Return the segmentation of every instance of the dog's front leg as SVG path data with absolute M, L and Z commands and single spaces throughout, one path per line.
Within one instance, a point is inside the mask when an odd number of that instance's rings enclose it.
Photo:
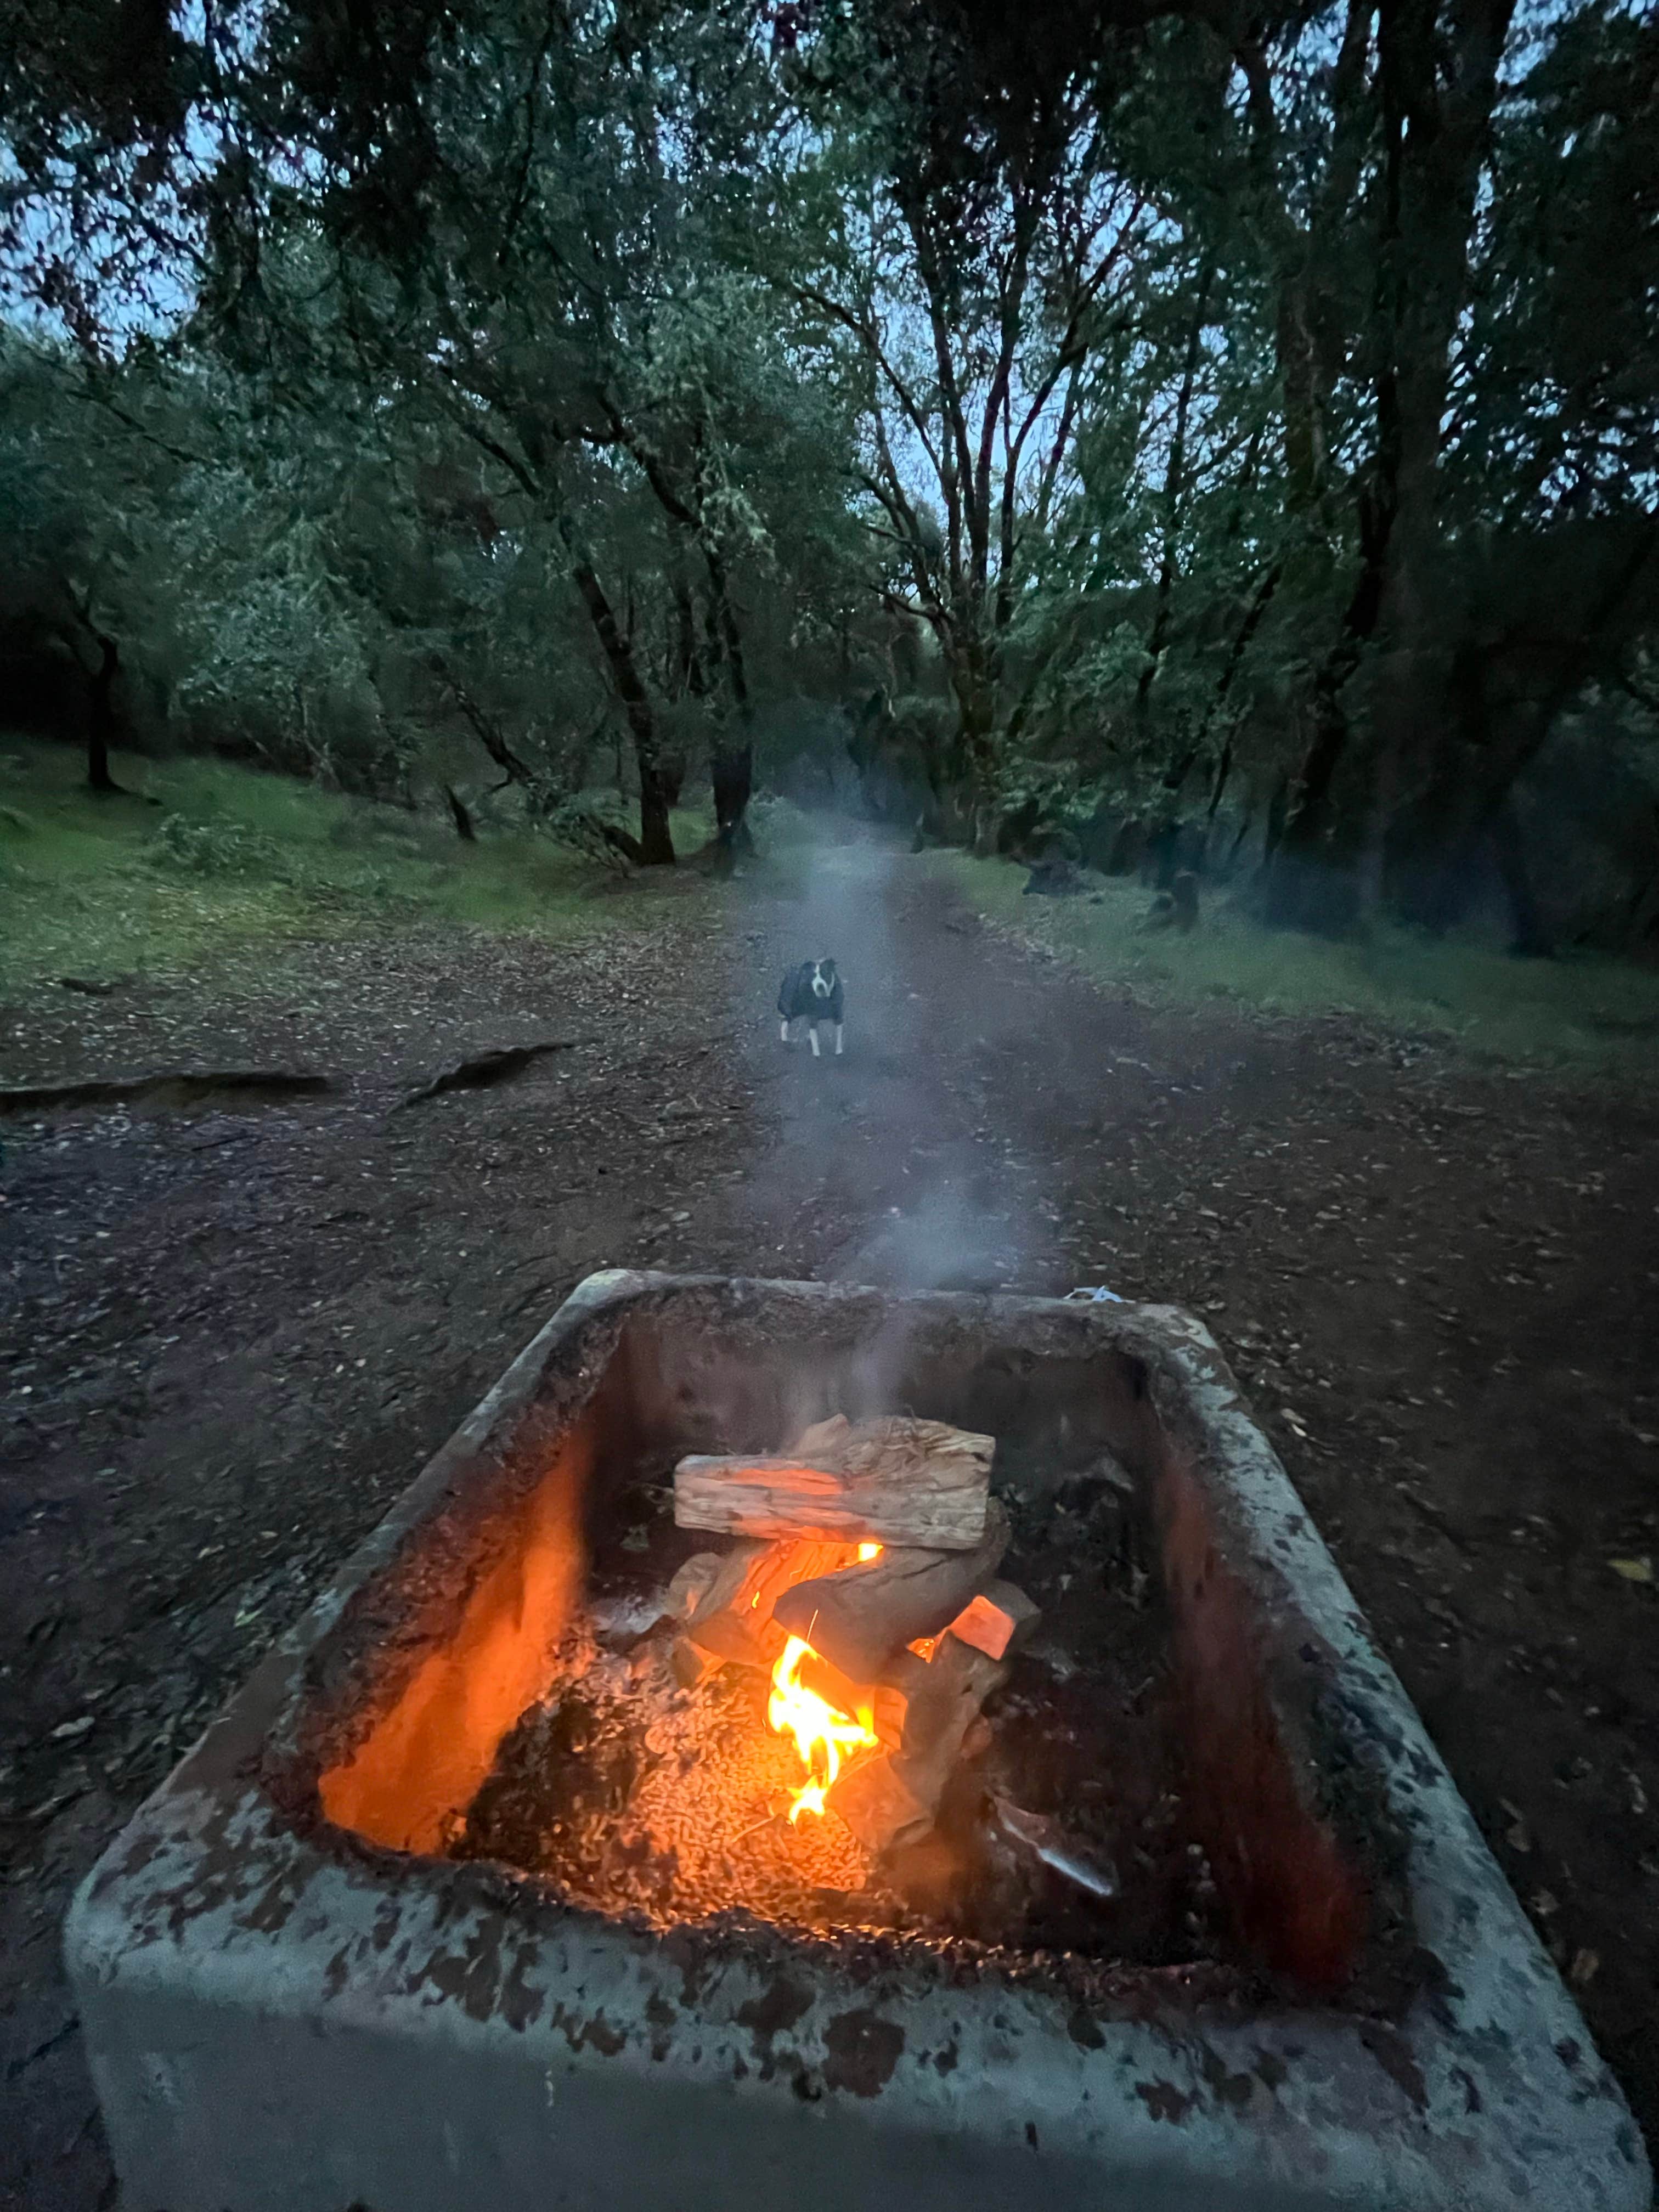
M 818 1024 L 815 1022 L 809 1022 L 809 1030 L 812 1056 L 817 1057 L 821 1056 L 818 1030 Z
M 791 1024 L 789 1019 L 785 1018 L 781 1021 L 780 1030 L 781 1042 L 787 1046 L 790 1041 L 790 1031 Z
M 842 1054 L 843 1048 L 844 1025 L 839 1022 L 835 1024 L 835 1051 L 837 1057 Z

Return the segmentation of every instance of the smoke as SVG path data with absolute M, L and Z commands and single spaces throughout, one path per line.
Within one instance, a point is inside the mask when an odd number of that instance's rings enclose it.
M 809 842 L 781 845 L 749 881 L 739 926 L 743 931 L 741 1030 L 757 1079 L 775 1104 L 775 1143 L 756 1169 L 751 1187 L 760 1218 L 780 1225 L 769 1241 L 796 1269 L 824 1278 L 908 1290 L 1028 1287 L 1048 1244 L 1036 1176 L 994 1125 L 986 1076 L 998 1051 L 1030 1048 L 1018 1008 L 990 1003 L 971 943 L 941 930 L 941 890 L 920 863 L 885 835 L 833 816 L 814 816 Z M 783 972 L 801 959 L 834 957 L 846 991 L 846 1056 L 814 1060 L 805 1042 L 783 1048 L 773 1006 Z

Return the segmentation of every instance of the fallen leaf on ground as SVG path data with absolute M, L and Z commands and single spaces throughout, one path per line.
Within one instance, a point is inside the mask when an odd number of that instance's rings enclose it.
M 1639 1558 L 1610 1558 L 1607 1563 L 1614 1572 L 1632 1583 L 1651 1584 L 1654 1580 L 1654 1571 L 1650 1557 L 1644 1555 Z

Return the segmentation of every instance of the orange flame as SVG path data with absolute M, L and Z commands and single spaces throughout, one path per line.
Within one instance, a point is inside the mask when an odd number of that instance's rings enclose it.
M 867 1563 L 881 1555 L 884 1547 L 878 1541 L 866 1540 L 858 1545 L 857 1556 L 860 1563 Z
M 850 1718 L 800 1681 L 799 1670 L 804 1660 L 815 1656 L 805 1640 L 791 1635 L 775 1668 L 768 1711 L 769 1726 L 776 1733 L 793 1735 L 799 1757 L 808 1771 L 808 1780 L 795 1792 L 788 1817 L 793 1826 L 805 1811 L 822 1815 L 826 1795 L 841 1771 L 843 1752 L 876 1747 L 872 1708 L 860 1705 L 856 1718 Z

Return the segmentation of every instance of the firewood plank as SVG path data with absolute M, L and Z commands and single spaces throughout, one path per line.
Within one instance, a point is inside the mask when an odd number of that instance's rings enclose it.
M 971 1551 L 983 1539 L 994 1439 L 940 1424 L 893 1417 L 853 1425 L 835 1417 L 807 1431 L 793 1452 L 757 1457 L 691 1455 L 680 1462 L 674 1478 L 677 1525 L 752 1537 L 808 1537 L 824 1541 L 865 1540 L 939 1551 Z

